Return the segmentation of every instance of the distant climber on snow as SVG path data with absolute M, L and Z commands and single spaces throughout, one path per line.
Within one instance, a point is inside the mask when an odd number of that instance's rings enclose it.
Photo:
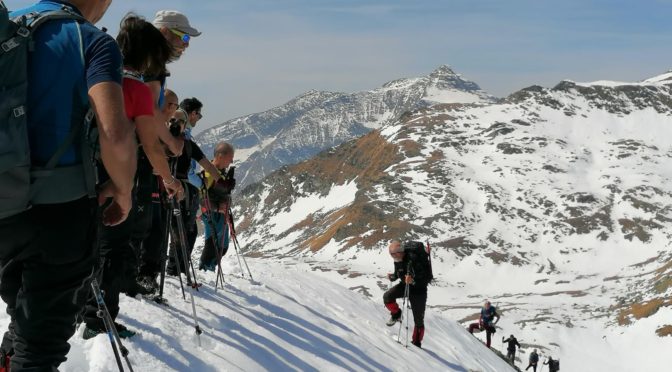
M 496 325 L 499 320 L 500 316 L 495 308 L 487 299 L 481 311 L 478 323 L 473 323 L 469 325 L 468 331 L 473 334 L 474 330 L 478 329 L 486 331 L 486 344 L 489 349 L 491 345 L 491 335 L 496 332 Z
M 529 363 L 525 370 L 527 371 L 531 366 L 533 368 L 533 372 L 536 372 L 538 363 L 539 357 L 537 353 L 537 349 L 534 349 L 532 353 L 530 354 L 529 359 Z
M 515 361 L 516 345 L 519 349 L 521 347 L 518 341 L 514 336 L 515 335 L 510 335 L 510 337 L 505 340 L 503 336 L 502 338 L 502 342 L 504 343 L 508 343 L 507 350 L 507 358 L 513 366 L 514 364 L 515 366 Z

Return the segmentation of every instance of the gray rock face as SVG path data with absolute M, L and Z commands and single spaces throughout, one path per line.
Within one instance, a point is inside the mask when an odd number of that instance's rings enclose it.
M 495 98 L 484 92 L 475 83 L 465 80 L 446 66 L 442 66 L 427 76 L 392 81 L 375 90 L 350 94 L 344 93 L 310 91 L 280 106 L 264 112 L 233 119 L 197 135 L 196 140 L 209 157 L 217 141 L 228 141 L 236 147 L 237 181 L 240 189 L 261 179 L 265 176 L 285 165 L 294 164 L 307 159 L 326 149 L 361 136 L 397 119 L 405 112 L 438 103 L 461 103 L 494 102 Z

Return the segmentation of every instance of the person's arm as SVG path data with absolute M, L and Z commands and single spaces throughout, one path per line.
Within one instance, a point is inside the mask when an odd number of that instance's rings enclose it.
M 112 198 L 114 202 L 103 211 L 103 223 L 107 225 L 117 225 L 126 219 L 131 208 L 131 195 L 137 162 L 136 143 L 133 127 L 124 114 L 122 86 L 115 82 L 101 82 L 89 87 L 88 94 L 92 107 L 96 115 L 102 161 L 110 178 L 109 182 L 102 186 L 99 192 L 99 202 L 103 203 L 108 198 Z
M 145 153 L 155 172 L 161 177 L 163 181 L 169 196 L 177 195 L 180 196 L 183 194 L 183 188 L 181 183 L 176 181 L 170 170 L 167 159 L 164 153 L 163 148 L 156 133 L 154 123 L 155 117 L 146 115 L 144 116 L 139 116 L 135 118 L 136 126 L 136 131 Z
M 198 160 L 198 164 L 202 166 L 205 171 L 213 177 L 213 181 L 215 182 L 221 178 L 221 174 L 220 173 L 217 169 L 207 158 L 204 158 L 199 161 Z
M 185 141 L 182 138 L 174 137 L 165 124 L 169 119 L 164 114 L 159 107 L 158 104 L 161 92 L 161 81 L 151 81 L 146 83 L 152 94 L 154 105 L 154 115 L 155 121 L 154 126 L 159 139 L 163 143 L 167 146 L 169 151 L 176 156 L 181 155 Z

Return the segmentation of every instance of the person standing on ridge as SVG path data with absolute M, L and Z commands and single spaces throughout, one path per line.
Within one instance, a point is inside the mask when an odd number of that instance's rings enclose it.
M 138 281 L 137 286 L 156 289 L 156 279 L 163 268 L 158 267 L 166 244 L 163 240 L 163 232 L 168 221 L 164 216 L 166 211 L 161 208 L 147 208 L 150 212 L 138 225 L 134 233 L 134 239 L 140 259 Z M 166 124 L 170 119 L 177 108 L 166 94 L 166 82 L 170 72 L 165 71 L 154 76 L 144 76 L 144 81 L 151 90 L 155 105 L 155 128 L 161 140 L 173 156 L 179 156 L 182 152 L 185 140 L 180 136 L 176 137 L 171 135 Z M 160 10 L 156 14 L 152 23 L 161 33 L 172 48 L 171 62 L 179 60 L 190 44 L 191 39 L 202 34 L 196 28 L 192 27 L 187 17 L 180 12 L 172 10 Z M 142 190 L 143 195 L 149 195 L 156 201 L 161 192 L 160 178 L 155 175 L 152 190 Z M 146 167 L 148 162 L 143 162 Z M 153 198 L 156 194 L 157 198 Z
M 130 211 L 133 180 L 136 168 L 136 144 L 133 126 L 125 116 L 122 89 L 122 57 L 114 39 L 93 25 L 103 17 L 112 1 L 57 0 L 40 2 L 35 5 L 10 13 L 11 18 L 64 10 L 70 17 L 46 20 L 32 35 L 27 67 L 26 125 L 32 170 L 44 167 L 56 160 L 55 167 L 44 176 L 44 187 L 35 190 L 30 209 L 8 216 L 0 212 L 0 293 L 11 321 L 2 341 L 2 369 L 16 371 L 56 371 L 70 350 L 69 340 L 75 332 L 76 320 L 91 290 L 90 284 L 97 256 L 97 232 L 99 220 L 106 226 L 118 225 L 126 219 Z M 85 143 L 83 131 L 89 130 L 90 108 L 95 114 L 101 158 L 110 180 L 96 187 L 91 153 L 86 153 L 92 144 Z M 6 199 L 10 185 L 2 172 L 0 176 L 0 199 Z M 81 133 L 81 137 L 68 141 L 68 133 Z M 6 17 L 4 3 L 0 2 L 1 16 Z M 0 101 L 0 106 L 12 104 L 8 101 Z M 3 54 L 0 58 L 9 58 L 10 54 Z M 66 152 L 58 154 L 63 145 Z M 104 209 L 97 206 L 107 203 Z
M 539 357 L 537 353 L 537 349 L 534 349 L 532 353 L 530 354 L 529 359 L 529 363 L 527 367 L 525 368 L 526 372 L 531 366 L 533 368 L 533 372 L 536 372 Z
M 137 271 L 137 259 L 132 244 L 132 235 L 136 220 L 139 199 L 136 192 L 138 188 L 147 186 L 151 181 L 152 169 L 161 176 L 168 194 L 172 196 L 182 197 L 184 191 L 180 183 L 172 175 L 161 143 L 153 125 L 154 116 L 153 103 L 151 92 L 142 79 L 143 74 L 163 71 L 171 53 L 170 46 L 152 24 L 130 12 L 121 22 L 117 42 L 122 53 L 124 62 L 123 92 L 126 115 L 136 126 L 136 134 L 140 141 L 138 164 L 145 156 L 152 167 L 144 170 L 139 163 L 134 192 L 134 208 L 126 222 L 113 227 L 101 226 L 99 243 L 101 266 L 98 278 L 105 302 L 112 319 L 116 319 L 119 312 L 119 296 L 126 283 L 135 283 Z M 84 340 L 106 332 L 105 324 L 98 314 L 98 302 L 92 294 L 87 304 L 85 314 L 86 326 L 83 335 Z M 115 323 L 119 336 L 123 338 L 136 334 L 121 324 Z M 101 170 L 101 177 L 106 178 L 106 172 Z
M 198 145 L 190 139 L 186 139 L 183 153 L 177 158 L 175 173 L 175 177 L 184 185 L 186 192 L 186 198 L 179 203 L 182 210 L 181 217 L 186 231 L 187 246 L 186 248 L 188 257 L 184 260 L 181 248 L 180 250 L 177 245 L 179 238 L 176 221 L 171 219 L 173 236 L 171 239 L 171 247 L 177 252 L 178 262 L 175 262 L 173 255 L 169 255 L 169 262 L 166 271 L 169 275 L 177 275 L 178 272 L 186 273 L 189 268 L 184 266 L 184 262 L 188 262 L 191 258 L 191 254 L 198 232 L 196 224 L 196 220 L 199 203 L 199 189 L 188 182 L 187 177 L 192 161 L 198 162 L 209 174 L 213 174 L 215 182 L 221 178 L 219 171 L 205 156 Z M 186 112 L 180 108 L 174 114 L 169 122 L 171 127 L 171 133 L 184 136 L 188 121 L 188 116 Z
M 412 336 L 412 342 L 415 346 L 420 347 L 425 332 L 424 319 L 427 297 L 427 288 L 431 279 L 431 272 L 428 266 L 428 260 L 422 243 L 409 241 L 402 246 L 400 240 L 392 240 L 387 248 L 394 261 L 394 272 L 388 274 L 388 279 L 393 282 L 401 278 L 401 282 L 397 284 L 384 293 L 383 298 L 384 305 L 390 312 L 391 317 L 386 324 L 390 326 L 402 321 L 402 310 L 395 301 L 399 298 L 404 298 L 406 287 L 409 286 L 409 298 L 414 320 L 414 328 Z M 421 250 L 425 253 L 424 257 L 416 250 Z
M 214 174 L 207 170 L 202 172 L 204 185 L 201 197 L 202 212 L 201 217 L 204 227 L 204 236 L 205 244 L 199 262 L 199 270 L 217 271 L 218 258 L 222 257 L 227 253 L 229 244 L 229 230 L 226 218 L 230 201 L 230 194 L 235 186 L 235 179 L 223 179 L 222 175 L 227 175 L 227 168 L 232 164 L 234 156 L 234 149 L 231 144 L 224 142 L 219 142 L 215 148 L 212 163 L 218 172 Z
M 513 366 L 514 364 L 515 366 L 515 361 L 516 345 L 519 349 L 521 347 L 518 341 L 514 336 L 515 335 L 510 335 L 510 337 L 505 340 L 503 336 L 502 338 L 502 342 L 508 344 L 507 347 L 507 358 Z
M 484 330 L 486 331 L 486 344 L 489 349 L 491 346 L 491 335 L 496 332 L 496 325 L 500 318 L 495 307 L 491 305 L 490 301 L 486 300 L 484 305 L 480 313 L 479 322 L 470 324 L 468 331 L 473 334 L 473 331 L 477 329 Z

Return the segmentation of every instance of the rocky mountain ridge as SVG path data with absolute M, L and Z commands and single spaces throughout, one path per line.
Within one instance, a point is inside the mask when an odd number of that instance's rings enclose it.
M 466 80 L 446 66 L 441 66 L 427 76 L 395 80 L 387 83 L 380 88 L 365 92 L 345 93 L 310 91 L 297 97 L 283 105 L 258 114 L 254 114 L 231 120 L 197 135 L 196 140 L 206 154 L 210 154 L 218 141 L 227 140 L 236 147 L 237 178 L 240 189 L 259 180 L 284 165 L 296 164 L 338 144 L 357 138 L 394 120 L 407 111 L 442 102 L 493 102 L 495 98 L 484 92 L 474 83 Z

